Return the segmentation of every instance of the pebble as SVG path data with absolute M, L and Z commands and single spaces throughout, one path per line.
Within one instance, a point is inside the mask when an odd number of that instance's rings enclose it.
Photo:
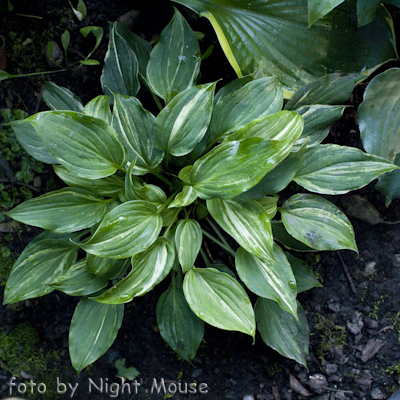
M 344 392 L 342 391 L 337 391 L 335 395 L 335 398 L 338 399 L 342 400 L 346 400 L 346 396 Z
M 327 375 L 332 375 L 336 373 L 338 369 L 338 365 L 336 364 L 331 364 L 327 363 L 325 367 L 325 371 Z
M 25 370 L 21 370 L 20 372 L 20 376 L 24 379 L 31 380 L 33 380 L 33 375 L 24 371 Z
M 244 396 L 242 400 L 255 400 L 255 397 L 252 395 L 244 395 Z
M 312 375 L 309 377 L 308 386 L 316 393 L 321 394 L 325 392 L 326 392 L 327 382 L 327 380 L 325 376 L 319 373 L 315 373 L 317 374 Z
M 196 378 L 200 376 L 203 372 L 203 369 L 195 369 L 192 373 L 192 378 Z
M 385 397 L 385 396 L 379 388 L 374 388 L 371 392 L 371 397 L 373 400 L 377 400 L 384 399 Z
M 361 315 L 358 311 L 354 315 L 354 316 L 351 323 L 349 322 L 347 323 L 347 327 L 349 331 L 355 335 L 358 335 L 361 331 L 363 327 L 364 323 Z

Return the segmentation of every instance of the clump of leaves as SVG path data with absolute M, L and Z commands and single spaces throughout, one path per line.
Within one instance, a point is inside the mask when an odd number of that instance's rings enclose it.
M 290 250 L 357 250 L 351 223 L 335 205 L 319 194 L 340 194 L 362 187 L 383 173 L 398 168 L 389 161 L 354 148 L 319 143 L 327 136 L 330 124 L 342 115 L 344 106 L 319 105 L 322 86 L 330 94 L 337 87 L 354 87 L 360 76 L 332 74 L 300 89 L 283 110 L 283 88 L 276 77 L 249 75 L 236 79 L 216 92 L 216 82 L 196 85 L 202 57 L 196 36 L 178 11 L 154 47 L 119 23 L 113 23 L 101 81 L 105 95 L 97 97 L 84 106 L 72 92 L 51 83 L 45 88 L 44 99 L 53 111 L 36 114 L 12 126 L 23 147 L 39 160 L 53 165 L 55 172 L 69 186 L 20 204 L 7 214 L 14 219 L 46 230 L 30 243 L 16 262 L 5 289 L 4 302 L 11 303 L 47 294 L 55 290 L 82 297 L 72 318 L 69 336 L 70 356 L 75 370 L 80 371 L 101 356 L 112 344 L 122 323 L 125 304 L 149 292 L 165 278 L 171 285 L 159 298 L 156 313 L 160 334 L 176 353 L 188 361 L 192 360 L 204 335 L 204 322 L 222 329 L 243 332 L 254 339 L 257 325 L 264 342 L 282 354 L 305 365 L 308 352 L 308 326 L 304 311 L 297 299 L 297 293 L 320 285 L 309 266 L 278 246 L 274 239 Z M 213 242 L 235 257 L 235 271 L 224 265 L 215 265 L 206 251 L 205 240 Z M 144 108 L 137 97 L 141 84 L 150 89 L 161 109 L 156 117 Z M 278 206 L 279 194 L 292 181 L 316 194 L 297 193 Z M 258 296 L 254 309 L 247 290 Z M 86 257 L 78 259 L 79 249 L 86 251 Z M 238 244 L 232 247 L 226 235 L 234 239 Z

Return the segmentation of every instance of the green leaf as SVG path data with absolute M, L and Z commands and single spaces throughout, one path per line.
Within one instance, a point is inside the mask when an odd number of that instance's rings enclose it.
M 146 250 L 132 259 L 132 270 L 128 275 L 101 295 L 92 298 L 101 303 L 116 304 L 131 302 L 134 297 L 142 296 L 149 291 L 163 279 L 168 275 L 173 265 L 175 257 L 175 249 L 171 242 L 166 238 L 160 237 Z
M 280 163 L 271 171 L 264 176 L 259 183 L 247 191 L 240 194 L 237 198 L 244 201 L 263 198 L 262 196 L 279 193 L 279 192 L 287 187 L 287 186 L 293 179 L 301 162 L 304 153 L 306 149 L 306 145 L 304 144 L 297 152 L 292 152 Z
M 87 269 L 91 274 L 98 275 L 102 275 L 109 272 L 109 271 L 113 271 L 111 277 L 108 279 L 117 279 L 121 271 L 125 270 L 130 264 L 130 259 L 124 259 L 120 260 L 116 259 L 107 259 L 95 256 L 91 254 L 86 254 L 86 265 Z
M 324 287 L 318 280 L 312 269 L 304 261 L 300 259 L 295 257 L 286 251 L 285 254 L 291 266 L 296 280 L 297 288 L 297 293 L 300 293 L 309 290 L 314 287 Z
M 193 186 L 196 190 L 200 198 L 204 199 L 216 197 L 227 199 L 232 198 L 248 190 L 254 186 L 273 168 L 288 155 L 293 145 L 293 141 L 281 141 L 257 138 L 252 138 L 236 141 L 227 141 L 217 146 L 212 150 L 197 160 L 188 174 L 185 182 Z
M 107 286 L 109 280 L 116 276 L 117 276 L 124 272 L 125 268 L 125 261 L 119 260 L 101 274 L 93 274 L 88 270 L 87 263 L 87 259 L 83 259 L 72 266 L 63 274 L 55 280 L 48 283 L 48 285 L 55 289 L 63 292 L 71 296 L 85 296 L 96 292 Z
M 178 221 L 177 226 L 175 232 L 175 242 L 178 255 L 178 259 L 182 268 L 183 273 L 186 273 L 189 269 L 193 267 L 201 247 L 203 237 L 201 228 L 200 224 L 196 221 L 191 219 L 186 219 Z
M 345 0 L 308 0 L 308 25 L 310 28 L 312 24 L 326 15 Z
M 265 196 L 257 200 L 262 206 L 264 210 L 267 214 L 271 221 L 275 216 L 277 211 L 277 203 L 279 199 L 279 196 L 275 195 L 271 196 Z
M 11 123 L 14 132 L 19 142 L 26 152 L 30 155 L 36 159 L 45 163 L 52 164 L 56 164 L 60 162 L 57 159 L 53 157 L 44 144 L 42 140 L 31 123 L 27 121 L 22 121 L 17 123 Z
M 90 59 L 87 59 L 83 60 L 79 60 L 79 63 L 83 65 L 87 65 L 92 66 L 98 65 L 101 63 L 97 60 Z
M 281 308 L 290 313 L 297 319 L 296 286 L 296 282 L 290 265 L 283 252 L 278 245 L 274 244 L 274 256 L 277 261 L 276 263 L 263 261 L 248 252 L 241 247 L 237 250 L 235 263 L 238 274 L 240 278 L 251 291 L 259 296 L 273 300 L 278 303 Z
M 70 0 L 69 1 L 70 5 L 75 15 L 79 21 L 81 21 L 85 18 L 86 18 L 87 13 L 87 9 L 85 4 L 83 0 L 78 0 L 78 4 L 75 10 Z
M 68 49 L 70 42 L 70 34 L 68 30 L 65 30 L 61 37 L 61 40 L 63 48 L 65 52 L 66 53 Z
M 367 152 L 387 159 L 399 166 L 398 155 L 400 152 L 400 124 L 398 123 L 400 115 L 400 105 L 399 101 L 400 93 L 400 68 L 392 68 L 379 75 L 372 79 L 364 94 L 364 100 L 359 108 L 359 127 L 364 148 Z M 399 172 L 395 171 L 385 175 L 380 182 L 379 189 L 386 195 L 386 206 L 388 206 L 393 198 L 400 198 Z
M 379 7 L 382 2 L 381 0 L 357 0 L 357 12 L 358 26 L 360 27 L 368 24 L 372 22 L 374 18 L 375 14 Z M 385 0 L 384 3 L 394 5 L 400 8 L 400 0 Z
M 87 242 L 80 244 L 80 247 L 89 253 L 105 258 L 110 258 L 117 259 L 130 257 L 144 250 L 153 244 L 158 236 L 162 226 L 162 219 L 157 213 L 157 207 L 151 203 L 140 200 L 134 200 L 122 204 L 114 208 L 104 216 L 99 226 L 93 235 Z
M 54 165 L 53 168 L 58 177 L 64 181 L 67 185 L 88 190 L 91 193 L 99 196 L 112 197 L 118 197 L 119 193 L 124 187 L 124 182 L 121 178 L 114 174 L 104 178 L 93 180 L 91 179 L 81 178 L 77 176 L 64 167 L 60 165 Z
M 80 29 L 80 33 L 85 37 L 86 37 L 91 33 L 93 34 L 96 40 L 95 46 L 86 58 L 86 60 L 80 61 L 81 63 L 88 60 L 90 57 L 98 47 L 100 44 L 103 37 L 103 28 L 96 26 L 87 26 Z M 95 60 L 89 60 L 92 61 L 97 61 Z
M 106 204 L 104 200 L 94 196 L 89 192 L 85 190 L 76 188 L 64 188 L 29 200 L 19 205 L 5 214 L 20 222 L 56 232 L 72 232 L 84 229 L 92 226 L 101 220 L 106 211 Z
M 112 120 L 112 116 L 109 104 L 109 100 L 110 100 L 109 96 L 99 96 L 96 97 L 87 103 L 83 109 L 82 112 L 87 115 L 91 116 L 95 118 L 101 119 L 109 125 L 111 125 Z
M 149 86 L 154 93 L 165 100 L 166 104 L 176 95 L 192 86 L 199 72 L 201 59 L 201 55 L 199 45 L 194 33 L 186 21 L 176 8 L 175 13 L 170 23 L 163 29 L 158 42 L 150 54 L 150 58 L 147 67 L 147 79 Z
M 283 93 L 281 85 L 276 77 L 268 77 L 250 81 L 244 80 L 230 85 L 228 89 L 219 91 L 213 111 L 210 129 L 210 143 L 212 144 L 222 139 L 257 118 L 274 114 L 282 109 L 283 101 Z
M 116 360 L 114 365 L 117 370 L 118 375 L 132 381 L 136 379 L 140 374 L 140 373 L 137 369 L 133 367 L 128 367 L 130 368 L 125 367 L 125 363 L 126 359 L 120 359 Z
M 288 249 L 300 252 L 315 252 L 316 250 L 299 241 L 290 235 L 287 231 L 282 221 L 277 221 L 275 220 L 271 222 L 272 231 L 274 239 L 284 245 Z
M 126 26 L 118 22 L 114 22 L 111 27 L 108 49 L 104 61 L 104 65 L 103 72 L 101 76 L 101 83 L 104 93 L 111 96 L 112 93 L 118 93 L 123 95 L 134 96 L 138 93 L 140 86 L 138 75 L 139 67 L 137 58 L 135 54 L 135 49 L 131 42 L 131 32 Z
M 349 74 L 333 73 L 324 76 L 319 79 L 302 86 L 285 105 L 285 110 L 295 110 L 306 105 L 332 105 L 341 104 L 347 101 L 350 97 L 357 83 L 365 77 L 359 74 Z
M 61 111 L 54 111 L 52 112 L 43 112 L 30 117 L 26 120 L 31 122 L 42 140 L 51 154 L 66 168 L 80 177 L 90 179 L 99 179 L 113 174 L 116 170 L 124 165 L 125 159 L 125 150 L 116 133 L 110 126 L 103 121 L 80 113 Z
M 225 139 L 229 141 L 247 139 L 253 137 L 259 137 L 263 139 L 294 141 L 292 138 L 294 137 L 298 138 L 302 133 L 304 126 L 303 118 L 295 112 L 281 111 L 272 115 L 257 118 L 245 125 Z
M 156 312 L 158 328 L 162 337 L 175 352 L 184 359 L 189 362 L 195 357 L 198 348 L 204 336 L 204 322 L 200 319 L 196 317 L 188 305 L 183 293 L 182 289 L 172 284 L 160 297 L 157 303 L 157 307 Z
M 154 169 L 159 165 L 163 158 L 163 152 L 155 148 L 155 139 L 153 135 L 153 129 L 154 117 L 149 111 L 145 110 L 139 100 L 134 97 L 129 97 L 118 94 L 114 94 L 113 122 L 113 126 L 118 134 L 128 152 L 130 162 L 136 158 L 136 163 L 134 169 L 135 175 L 142 175 Z
M 163 205 L 167 200 L 166 194 L 160 187 L 150 184 L 142 183 L 140 179 L 136 177 L 133 173 L 136 165 L 132 163 L 127 172 L 125 178 L 125 186 L 124 190 L 120 192 L 120 198 L 122 202 L 133 200 L 144 200 L 154 204 L 158 206 Z
M 180 207 L 185 207 L 191 204 L 197 199 L 198 195 L 197 191 L 191 186 L 184 185 L 181 192 L 177 194 L 172 203 L 168 206 L 169 208 Z
M 169 154 L 179 157 L 190 153 L 201 140 L 206 133 L 211 117 L 213 102 L 213 98 L 216 82 L 208 84 L 202 85 L 189 88 L 176 95 L 170 103 L 159 113 L 154 122 L 154 128 L 155 144 L 157 148 Z
M 358 30 L 354 23 L 356 18 L 354 3 L 345 2 L 309 28 L 307 2 L 303 0 L 278 0 L 273 2 L 261 0 L 250 2 L 246 0 L 175 0 L 208 19 L 212 24 L 227 58 L 239 77 L 253 72 L 259 66 L 264 74 L 277 76 L 286 87 L 295 89 L 324 75 L 335 72 L 362 72 L 367 76 L 371 69 L 389 59 L 396 58 L 391 17 L 382 7 L 373 23 L 364 31 Z
M 340 209 L 330 202 L 321 197 L 310 194 L 297 194 L 288 199 L 279 210 L 281 212 L 282 220 L 288 233 L 301 242 L 317 250 L 333 250 L 348 249 L 358 252 L 351 223 Z
M 307 147 L 311 147 L 320 143 L 328 136 L 332 123 L 342 117 L 344 111 L 347 106 L 314 105 L 309 106 L 303 106 L 295 111 L 302 116 L 304 120 L 304 129 L 300 138 L 296 141 L 295 146 L 303 145 L 307 141 Z
M 5 287 L 4 296 L 4 304 L 9 304 L 28 299 L 43 296 L 55 290 L 45 284 L 55 279 L 59 276 L 72 265 L 74 264 L 77 258 L 78 247 L 73 243 L 68 240 L 68 236 L 52 233 L 44 232 L 31 241 L 19 257 L 13 267 Z
M 221 272 L 213 268 L 191 268 L 185 276 L 183 284 L 183 289 L 186 300 L 195 315 L 209 324 L 218 328 L 230 331 L 238 331 L 249 335 L 255 339 L 255 321 L 254 312 L 248 295 L 239 283 L 229 275 Z
M 252 254 L 266 261 L 275 261 L 273 254 L 273 240 L 270 219 L 261 204 L 256 201 L 243 202 L 235 199 L 227 200 L 215 199 L 207 200 L 207 207 L 214 220 L 246 250 Z
M 55 83 L 50 81 L 46 81 L 43 85 L 44 88 L 43 93 L 43 99 L 48 106 L 53 110 L 64 110 L 71 111 L 82 112 L 83 106 L 80 98 L 76 96 L 73 92 L 66 88 L 58 85 Z
M 14 76 L 10 74 L 3 70 L 0 70 L 0 81 L 6 80 L 14 77 Z
M 78 304 L 73 315 L 69 332 L 69 351 L 72 364 L 74 368 L 78 373 L 102 356 L 112 345 L 122 324 L 124 312 L 124 305 L 113 305 L 101 304 L 84 297 Z
M 269 346 L 285 357 L 292 359 L 307 367 L 307 358 L 309 350 L 309 329 L 306 317 L 303 309 L 300 303 L 297 304 L 297 309 L 298 321 L 292 315 L 285 311 L 273 301 L 266 299 L 260 297 L 257 301 L 255 307 L 255 311 L 258 329 L 264 342 Z
M 330 144 L 325 145 L 318 145 L 305 152 L 302 161 L 294 179 L 295 182 L 308 190 L 312 192 L 323 194 L 344 194 L 350 191 L 360 189 L 384 173 L 394 170 L 397 167 L 383 158 L 367 154 L 360 150 L 355 148 Z

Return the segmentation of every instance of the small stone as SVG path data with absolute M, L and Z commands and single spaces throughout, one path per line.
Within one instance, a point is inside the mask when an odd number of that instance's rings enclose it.
M 237 385 L 237 382 L 232 378 L 229 379 L 229 380 L 233 385 Z
M 344 392 L 342 391 L 337 391 L 335 395 L 335 398 L 338 399 L 342 400 L 346 400 L 346 396 Z
M 25 370 L 21 370 L 20 372 L 20 376 L 24 379 L 31 380 L 33 380 L 33 375 L 24 371 Z
M 195 369 L 192 373 L 192 378 L 196 378 L 200 376 L 202 374 L 203 370 L 204 369 Z
M 351 323 L 349 322 L 347 323 L 347 327 L 349 331 L 355 335 L 358 335 L 361 331 L 363 327 L 364 323 L 361 315 L 358 311 L 354 315 L 354 316 Z
M 244 395 L 244 396 L 242 400 L 255 400 L 255 397 L 252 395 Z
M 357 378 L 355 381 L 357 384 L 365 386 L 370 386 L 372 384 L 372 380 L 371 379 L 363 378 Z
M 367 324 L 368 328 L 372 329 L 376 329 L 380 326 L 379 325 L 378 321 L 377 321 L 373 319 L 369 319 L 367 322 Z
M 319 373 L 315 373 L 317 374 L 312 375 L 309 377 L 308 386 L 315 392 L 319 394 L 325 393 L 327 385 L 327 380 L 325 376 Z
M 42 183 L 41 178 L 40 176 L 35 176 L 33 180 L 33 186 L 35 187 L 40 188 L 42 187 Z
M 395 254 L 393 257 L 393 262 L 394 266 L 399 267 L 400 265 L 400 254 Z
M 263 383 L 260 383 L 259 386 L 262 390 L 265 386 Z
M 368 281 L 363 281 L 365 282 L 361 282 L 360 285 L 359 283 L 357 287 L 361 290 L 363 290 L 367 288 L 368 286 Z
M 338 369 L 338 365 L 336 364 L 332 364 L 328 363 L 327 365 L 326 363 L 325 370 L 326 374 L 330 376 L 336 373 Z
M 369 277 L 375 274 L 376 274 L 377 271 L 376 271 L 375 267 L 377 263 L 374 261 L 369 261 L 371 262 L 367 262 L 365 266 L 365 269 L 361 274 L 368 278 Z
M 327 305 L 330 310 L 336 313 L 340 311 L 340 305 L 337 299 L 332 299 L 328 301 Z
M 53 41 L 49 41 L 45 49 L 45 57 L 47 62 L 50 67 L 54 68 L 62 64 L 62 63 L 64 59 L 63 53 L 60 47 L 57 43 Z
M 330 393 L 327 393 L 323 394 L 317 397 L 315 400 L 330 400 Z
M 340 382 L 342 378 L 335 374 L 334 374 L 330 376 L 329 376 L 328 380 L 330 381 L 328 382 Z
M 374 388 L 371 392 L 371 398 L 374 400 L 380 400 L 385 398 L 384 394 L 382 392 L 379 388 Z

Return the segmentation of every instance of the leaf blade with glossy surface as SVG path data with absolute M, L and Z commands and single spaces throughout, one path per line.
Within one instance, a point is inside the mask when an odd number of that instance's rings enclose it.
M 204 322 L 195 315 L 190 308 L 184 296 L 182 289 L 173 285 L 161 295 L 157 303 L 156 315 L 157 317 L 157 323 L 160 333 L 163 338 L 176 353 L 189 362 L 194 358 L 204 335 Z
M 290 264 L 282 251 L 278 246 L 274 244 L 274 257 L 278 262 L 266 262 L 253 255 L 246 251 L 241 247 L 237 250 L 235 263 L 238 274 L 240 278 L 252 292 L 263 298 L 268 298 L 278 303 L 281 308 L 290 313 L 297 319 L 296 286 L 296 282 Z
M 282 309 L 273 301 L 266 299 L 260 297 L 257 301 L 255 307 L 255 311 L 258 329 L 264 342 L 282 355 L 288 358 L 293 359 L 306 367 L 307 365 L 307 358 L 309 350 L 309 329 L 306 317 L 303 308 L 299 302 L 297 306 L 297 314 L 299 319 L 297 320 L 290 314 Z
M 296 239 L 305 244 L 317 250 L 330 250 L 349 249 L 358 252 L 357 246 L 355 242 L 353 227 L 343 212 L 331 202 L 319 196 L 308 194 L 297 194 L 288 199 L 279 210 L 281 212 L 282 220 L 288 233 Z
M 199 72 L 200 64 L 200 50 L 198 42 L 193 32 L 188 24 L 179 11 L 175 9 L 174 17 L 162 32 L 158 42 L 151 52 L 147 68 L 147 81 L 152 91 L 168 103 L 175 95 L 187 89 L 192 86 Z
M 92 226 L 101 220 L 106 211 L 106 204 L 102 199 L 95 197 L 89 192 L 83 189 L 71 188 L 64 188 L 29 200 L 19 205 L 7 213 L 8 216 L 25 224 L 36 226 L 55 232 L 72 232 L 84 229 Z
M 111 175 L 119 168 L 123 167 L 125 160 L 125 150 L 116 133 L 105 121 L 82 114 L 73 112 L 54 111 L 40 113 L 28 118 L 28 121 L 34 125 L 36 131 L 51 154 L 66 168 L 80 177 L 91 179 L 98 179 Z
M 151 203 L 140 200 L 133 200 L 122 204 L 114 208 L 104 216 L 98 228 L 87 242 L 80 244 L 80 247 L 91 254 L 105 258 L 127 258 L 144 250 L 152 244 L 156 239 L 162 227 L 162 219 L 157 213 L 157 207 Z
M 242 332 L 255 338 L 255 325 L 254 312 L 250 300 L 241 285 L 232 277 L 213 268 L 192 268 L 185 276 L 183 285 L 183 289 L 186 300 L 194 313 L 201 319 L 213 326 L 222 329 Z
M 227 200 L 215 199 L 207 200 L 207 207 L 211 215 L 220 226 L 229 234 L 246 250 L 252 254 L 266 261 L 274 261 L 273 250 L 273 240 L 270 220 L 261 205 L 255 201 L 242 202 L 235 199 Z
M 122 324 L 124 312 L 124 305 L 115 305 L 101 304 L 84 297 L 78 304 L 72 317 L 69 335 L 69 349 L 71 361 L 74 368 L 78 373 L 102 356 L 111 346 L 115 339 Z

